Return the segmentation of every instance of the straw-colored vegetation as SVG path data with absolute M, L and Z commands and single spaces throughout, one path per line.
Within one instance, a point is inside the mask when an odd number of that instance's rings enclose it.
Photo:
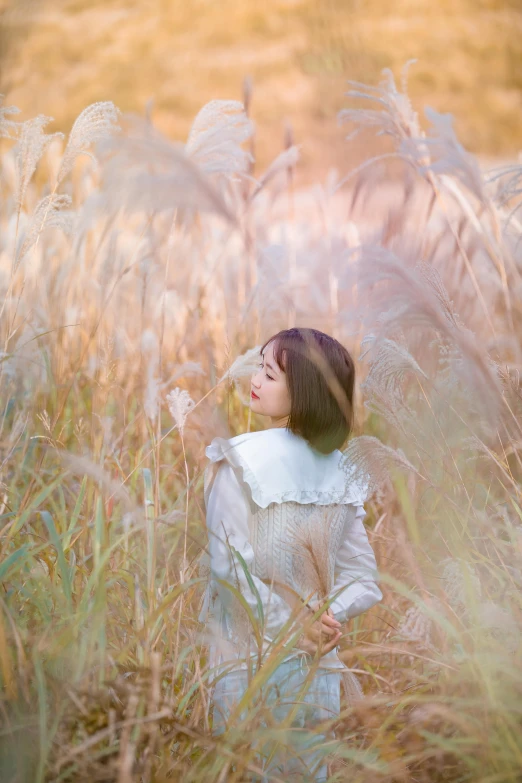
M 68 129 L 85 104 L 112 99 L 120 108 L 144 113 L 149 101 L 155 124 L 171 138 L 185 138 L 193 118 L 202 104 L 216 97 L 239 98 L 244 74 L 253 78 L 255 92 L 252 110 L 261 130 L 256 141 L 256 156 L 261 166 L 267 165 L 278 149 L 287 120 L 294 126 L 295 137 L 302 146 L 302 165 L 297 175 L 304 183 L 322 179 L 329 166 L 339 167 L 339 160 L 357 159 L 365 149 L 344 146 L 342 134 L 332 119 L 341 108 L 346 77 L 374 84 L 385 66 L 397 72 L 405 61 L 416 57 L 419 63 L 411 76 L 410 93 L 421 109 L 426 103 L 454 115 L 459 136 L 468 150 L 493 158 L 507 158 L 518 152 L 522 130 L 521 111 L 522 6 L 518 0 L 291 0 L 269 0 L 261 5 L 253 0 L 103 0 L 0 0 L 0 89 L 9 101 L 23 108 L 24 118 L 41 112 L 55 117 L 59 131 Z
M 198 114 L 185 146 L 171 145 L 150 123 L 122 116 L 110 103 L 91 106 L 80 115 L 67 139 L 47 134 L 44 117 L 19 123 L 13 109 L 0 108 L 0 267 L 1 303 L 0 576 L 1 780 L 6 781 L 240 781 L 260 764 L 252 750 L 252 738 L 283 726 L 260 728 L 255 686 L 248 694 L 246 719 L 218 740 L 211 735 L 205 649 L 197 614 L 203 586 L 197 563 L 206 541 L 201 480 L 205 446 L 215 436 L 264 426 L 248 416 L 248 373 L 253 347 L 288 324 L 314 325 L 340 338 L 360 361 L 359 429 L 346 454 L 374 478 L 367 524 L 381 572 L 384 601 L 345 627 L 343 659 L 357 672 L 367 697 L 359 703 L 344 702 L 331 755 L 331 780 L 516 783 L 521 769 L 522 492 L 522 278 L 521 226 L 515 210 L 522 174 L 516 167 L 488 179 L 454 136 L 448 119 L 432 113 L 430 135 L 423 134 L 404 90 L 388 75 L 380 87 L 353 86 L 364 108 L 353 113 L 350 97 L 342 120 L 389 134 L 402 172 L 400 187 L 378 178 L 379 161 L 303 195 L 292 189 L 298 152 L 289 146 L 262 176 L 250 177 L 252 125 L 241 104 L 215 101 Z M 269 672 L 280 652 L 271 650 L 264 671 Z

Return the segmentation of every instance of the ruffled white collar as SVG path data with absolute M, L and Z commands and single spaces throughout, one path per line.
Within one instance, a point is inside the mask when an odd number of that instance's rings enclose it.
M 251 498 L 258 506 L 265 508 L 272 502 L 294 501 L 301 504 L 315 503 L 321 505 L 336 503 L 361 505 L 366 501 L 368 485 L 353 477 L 354 469 L 347 463 L 341 451 L 337 449 L 328 455 L 322 454 L 310 446 L 305 439 L 284 428 L 273 428 L 262 431 L 241 434 L 229 439 L 215 437 L 205 451 L 212 464 L 226 459 L 250 489 Z

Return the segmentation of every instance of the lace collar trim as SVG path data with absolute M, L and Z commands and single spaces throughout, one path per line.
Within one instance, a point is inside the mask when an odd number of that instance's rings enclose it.
M 212 464 L 226 459 L 250 490 L 251 498 L 258 506 L 265 508 L 271 503 L 292 501 L 303 504 L 313 503 L 321 505 L 336 503 L 362 505 L 367 498 L 368 484 L 356 479 L 354 475 L 355 468 L 346 463 L 345 457 L 339 449 L 326 456 L 314 449 L 301 437 L 284 428 L 273 428 L 258 432 L 246 433 L 227 439 L 216 436 L 204 451 Z

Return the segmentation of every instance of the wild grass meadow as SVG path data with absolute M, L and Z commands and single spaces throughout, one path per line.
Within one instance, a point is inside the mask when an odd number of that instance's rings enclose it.
M 345 700 L 331 754 L 331 781 L 520 783 L 522 764 L 522 386 L 522 284 L 521 165 L 485 172 L 456 138 L 450 115 L 428 110 L 420 120 L 408 97 L 407 82 L 385 71 L 379 85 L 350 83 L 339 119 L 346 127 L 346 149 L 359 131 L 384 136 L 382 152 L 351 171 L 331 171 L 306 191 L 294 187 L 300 149 L 289 131 L 278 156 L 264 171 L 257 166 L 248 82 L 242 101 L 216 100 L 200 108 L 186 141 L 174 143 L 158 132 L 151 117 L 127 116 L 109 102 L 87 106 L 64 138 L 44 115 L 28 119 L 6 104 L 0 105 L 0 679 L 0 776 L 2 783 L 240 781 L 257 769 L 251 741 L 257 730 L 254 691 L 249 694 L 250 717 L 222 737 L 212 737 L 205 641 L 197 618 L 205 582 L 199 562 L 206 545 L 203 491 L 204 448 L 213 437 L 264 427 L 249 410 L 249 377 L 258 346 L 270 335 L 292 325 L 314 326 L 335 336 L 352 351 L 359 368 L 357 430 L 345 453 L 373 477 L 366 524 L 380 570 L 384 601 L 345 626 L 342 657 L 358 676 L 366 697 L 356 704 Z

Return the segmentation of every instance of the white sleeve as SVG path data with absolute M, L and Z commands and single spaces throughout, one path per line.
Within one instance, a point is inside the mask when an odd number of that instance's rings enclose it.
M 368 539 L 363 520 L 366 515 L 364 506 L 360 505 L 357 509 L 355 518 L 347 522 L 344 533 L 344 540 L 337 553 L 335 568 L 335 581 L 331 596 L 341 591 L 331 605 L 335 618 L 341 622 L 361 614 L 383 599 L 383 594 L 377 585 L 378 577 L 377 566 L 374 553 Z
M 229 583 L 240 590 L 258 621 L 260 620 L 257 596 L 250 586 L 244 570 L 237 556 L 231 550 L 232 546 L 239 552 L 246 564 L 253 583 L 259 595 L 263 611 L 264 621 L 264 634 L 273 639 L 292 616 L 291 607 L 262 581 L 251 573 L 254 557 L 254 553 L 250 543 L 248 523 L 249 511 L 247 499 L 230 464 L 224 462 L 219 466 L 208 498 L 206 517 L 209 536 L 210 566 L 212 577 Z M 229 589 L 216 583 L 220 597 L 225 605 L 237 600 Z

